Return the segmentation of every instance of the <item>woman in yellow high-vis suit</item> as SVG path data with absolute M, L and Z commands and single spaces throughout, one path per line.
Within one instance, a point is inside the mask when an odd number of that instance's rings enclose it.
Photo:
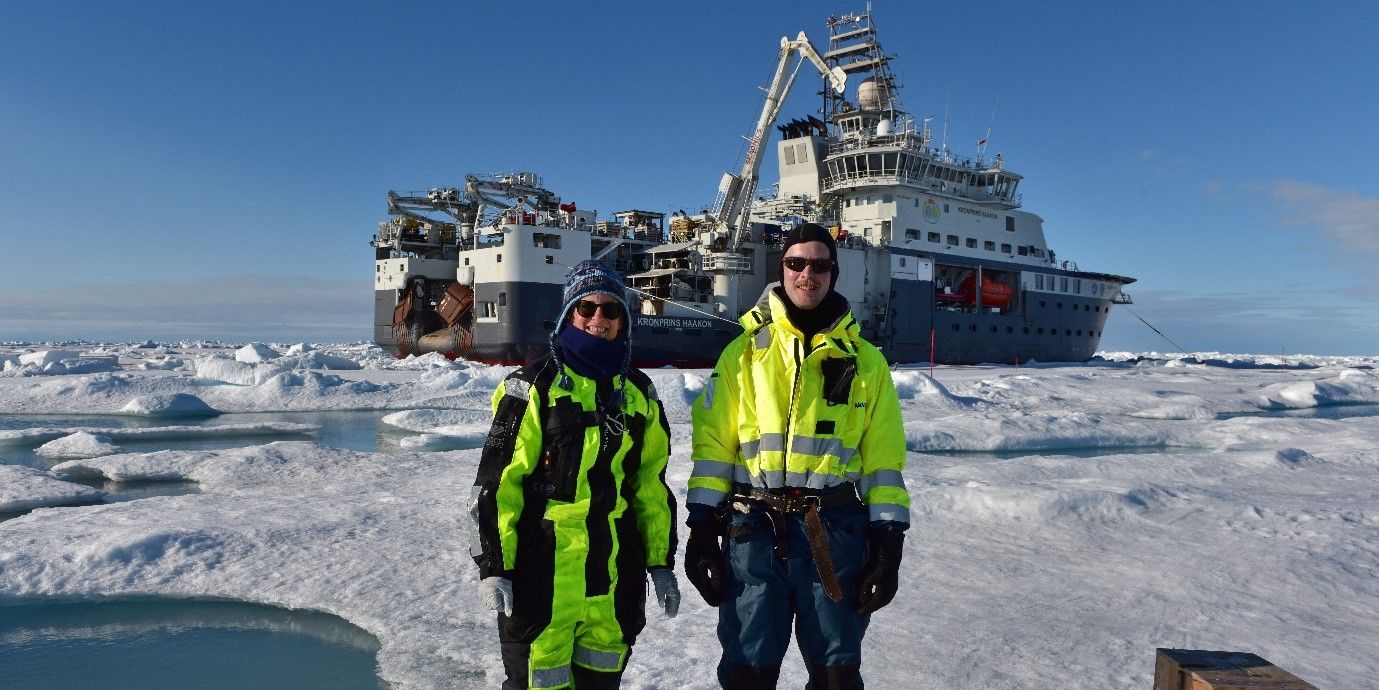
M 551 354 L 510 374 L 494 392 L 494 423 L 482 453 L 471 506 L 477 540 L 472 551 L 480 571 L 480 593 L 497 615 L 505 674 L 504 690 L 566 688 L 593 690 L 618 687 L 630 650 L 643 626 L 647 573 L 667 616 L 675 616 L 680 600 L 674 573 L 676 503 L 663 477 L 669 453 L 669 427 L 650 379 L 629 366 L 628 316 L 621 277 L 601 263 L 585 262 L 575 268 L 565 286 L 561 321 L 551 339 Z

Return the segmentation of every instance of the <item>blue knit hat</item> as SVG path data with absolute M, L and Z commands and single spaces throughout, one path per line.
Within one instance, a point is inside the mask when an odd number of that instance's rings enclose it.
M 575 303 L 582 298 L 595 293 L 603 293 L 614 297 L 623 308 L 625 313 L 630 313 L 626 296 L 626 289 L 622 278 L 615 270 L 603 263 L 587 259 L 575 266 L 571 271 L 563 288 L 562 299 L 563 305 L 557 320 L 557 332 L 561 329 Z M 629 337 L 631 318 L 624 318 L 624 325 L 620 337 L 625 339 Z
M 556 319 L 556 326 L 549 338 L 550 353 L 559 370 L 561 359 L 556 345 L 561 331 L 569 322 L 569 315 L 576 302 L 582 298 L 595 293 L 603 293 L 612 296 L 623 307 L 624 315 L 618 338 L 627 343 L 627 354 L 620 368 L 624 374 L 630 369 L 631 349 L 630 336 L 632 319 L 627 301 L 627 292 L 622 278 L 615 270 L 603 263 L 592 260 L 586 260 L 576 265 L 568 275 L 562 294 L 563 305 Z M 559 380 L 559 386 L 569 389 L 571 383 L 563 373 Z M 623 393 L 621 384 L 616 392 L 617 403 L 614 407 L 620 407 Z

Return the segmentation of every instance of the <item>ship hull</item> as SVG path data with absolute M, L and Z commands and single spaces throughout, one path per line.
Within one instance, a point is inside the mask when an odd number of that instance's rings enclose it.
M 964 364 L 1086 361 L 1095 355 L 1112 300 L 1072 295 L 1021 294 L 1018 309 L 1001 313 L 936 305 L 932 281 L 893 280 L 889 323 L 881 327 L 886 331 L 863 333 L 894 363 Z M 472 346 L 468 349 L 437 349 L 444 355 L 495 364 L 522 364 L 546 354 L 560 303 L 560 286 L 541 283 L 508 282 L 475 285 L 475 300 L 500 303 L 497 317 L 478 317 L 472 325 Z M 634 315 L 633 352 L 636 367 L 710 368 L 731 339 L 742 332 L 739 326 L 715 319 Z M 375 342 L 393 354 L 402 355 L 392 321 L 397 290 L 377 290 L 375 304 Z

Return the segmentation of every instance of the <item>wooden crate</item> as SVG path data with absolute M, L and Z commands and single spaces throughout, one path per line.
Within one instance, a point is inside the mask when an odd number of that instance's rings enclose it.
M 1171 649 L 1159 648 L 1156 656 L 1154 690 L 1319 690 L 1315 686 L 1251 653 L 1218 651 Z

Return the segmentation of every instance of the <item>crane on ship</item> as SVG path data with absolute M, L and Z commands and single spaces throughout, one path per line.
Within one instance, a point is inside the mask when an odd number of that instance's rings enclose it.
M 750 223 L 749 210 L 757 185 L 765 140 L 771 127 L 777 119 L 784 100 L 792 88 L 799 71 L 806 60 L 813 64 L 836 93 L 843 94 L 846 86 L 846 74 L 840 66 L 830 68 L 802 30 L 795 39 L 781 37 L 778 60 L 771 85 L 766 91 L 766 98 L 739 174 L 725 173 L 719 185 L 719 199 L 715 205 L 714 216 L 720 229 L 731 235 L 727 248 L 730 253 L 739 253 Z M 799 53 L 799 60 L 787 80 L 786 73 L 791 56 Z

